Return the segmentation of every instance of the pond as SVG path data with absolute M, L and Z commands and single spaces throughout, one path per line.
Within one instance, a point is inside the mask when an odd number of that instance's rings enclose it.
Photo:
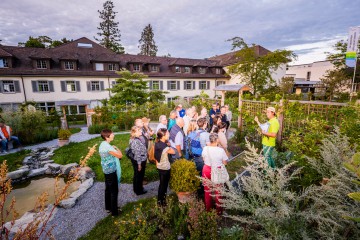
M 16 200 L 15 207 L 16 211 L 19 213 L 18 220 L 25 212 L 33 210 L 38 197 L 44 192 L 48 192 L 49 195 L 47 204 L 54 203 L 55 199 L 54 191 L 55 187 L 55 178 L 49 177 L 43 177 L 41 178 L 34 178 L 28 181 L 22 183 L 14 184 L 13 189 L 9 195 L 8 194 L 7 200 L 4 207 L 4 212 L 6 211 L 11 203 L 11 200 L 14 196 Z M 70 194 L 78 189 L 80 182 L 75 182 L 71 184 L 67 191 Z M 66 183 L 64 178 L 59 178 L 59 187 L 62 188 Z M 8 220 L 7 218 L 6 221 L 11 221 L 11 216 Z

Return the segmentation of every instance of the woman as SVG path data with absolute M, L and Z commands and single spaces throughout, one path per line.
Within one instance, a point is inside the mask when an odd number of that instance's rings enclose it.
M 134 170 L 133 185 L 133 189 L 135 193 L 135 194 L 140 195 L 144 194 L 147 192 L 143 187 L 143 181 L 145 173 L 146 164 L 147 156 L 147 151 L 146 147 L 142 141 L 141 142 L 140 137 L 142 134 L 142 130 L 141 128 L 137 126 L 133 126 L 131 130 L 131 135 L 129 144 L 132 151 L 134 155 L 134 160 L 130 160 L 132 161 L 133 168 Z
M 225 112 L 227 120 L 227 126 L 226 131 L 231 125 L 232 117 L 232 113 L 229 109 L 229 106 L 227 105 L 225 105 Z
M 211 131 L 212 132 L 214 127 L 218 127 L 222 121 L 221 120 L 221 116 L 217 114 L 213 119 L 213 125 Z
M 223 148 L 225 151 L 228 157 L 230 157 L 230 154 L 227 149 L 228 147 L 228 141 L 226 136 L 227 124 L 223 122 L 222 121 L 219 125 L 218 129 L 219 147 Z
M 211 133 L 209 138 L 210 140 L 210 144 L 204 147 L 202 154 L 204 161 L 204 166 L 202 172 L 202 177 L 211 180 L 211 169 L 217 167 L 228 164 L 227 163 L 228 158 L 223 148 L 218 147 L 219 142 L 218 139 L 218 135 L 215 133 Z M 208 185 L 204 183 L 205 199 L 205 206 L 207 211 L 210 211 L 212 207 L 211 200 L 212 202 L 211 191 Z M 221 197 L 218 191 L 215 191 L 216 209 L 218 215 L 222 215 L 222 209 L 220 201 Z
M 162 206 L 166 206 L 166 198 L 167 190 L 170 178 L 170 163 L 168 158 L 168 154 L 175 154 L 175 150 L 168 146 L 167 142 L 169 138 L 169 133 L 166 128 L 161 128 L 157 133 L 157 138 L 155 144 L 155 156 L 157 169 L 159 173 L 160 185 L 159 183 L 158 194 L 158 204 Z
M 107 212 L 112 214 L 112 216 L 118 216 L 118 183 L 120 183 L 121 173 L 121 169 L 119 159 L 122 158 L 122 152 L 115 146 L 111 146 L 110 143 L 114 139 L 114 135 L 112 131 L 108 129 L 103 129 L 101 132 L 101 136 L 104 140 L 99 147 L 99 152 L 101 159 L 101 164 L 105 177 L 105 208 Z
M 143 121 L 143 135 L 149 140 L 151 140 L 154 134 L 154 132 L 149 126 L 150 119 L 145 117 L 144 116 L 141 120 Z

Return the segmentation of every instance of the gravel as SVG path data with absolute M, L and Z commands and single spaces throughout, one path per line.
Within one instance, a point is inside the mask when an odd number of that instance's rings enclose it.
M 95 226 L 97 222 L 109 215 L 105 210 L 104 196 L 105 186 L 104 182 L 95 182 L 93 186 L 82 196 L 79 199 L 75 206 L 70 209 L 59 208 L 52 219 L 48 224 L 48 228 L 53 227 L 52 233 L 56 239 L 63 240 L 71 240 L 76 239 L 86 234 Z M 159 183 L 159 181 L 147 183 L 144 187 L 148 192 L 146 194 L 138 196 L 132 191 L 132 184 L 121 184 L 120 187 L 118 197 L 118 203 L 120 207 L 130 202 L 134 202 L 140 199 L 152 197 L 156 196 Z

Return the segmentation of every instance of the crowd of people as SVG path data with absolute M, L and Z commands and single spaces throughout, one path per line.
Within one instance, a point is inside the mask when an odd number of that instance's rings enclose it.
M 178 159 L 183 158 L 194 162 L 199 173 L 199 176 L 211 180 L 211 170 L 215 168 L 220 168 L 226 165 L 231 155 L 228 150 L 228 143 L 227 132 L 230 126 L 232 118 L 232 113 L 227 105 L 220 107 L 219 103 L 214 103 L 209 111 L 205 108 L 202 108 L 199 115 L 195 106 L 185 109 L 179 104 L 174 110 L 170 112 L 168 118 L 164 115 L 159 116 L 159 122 L 155 131 L 149 127 L 150 119 L 146 118 L 136 119 L 130 133 L 129 147 L 126 151 L 126 155 L 131 159 L 134 173 L 133 178 L 133 190 L 136 195 L 141 195 L 147 192 L 143 185 L 146 165 L 149 160 L 154 159 L 159 175 L 160 180 L 157 199 L 159 205 L 166 206 L 166 196 L 171 174 L 171 164 Z M 111 130 L 105 129 L 100 133 L 104 140 L 101 144 L 99 150 L 101 158 L 101 163 L 105 177 L 105 209 L 114 215 L 118 215 L 117 208 L 117 201 L 113 200 L 117 197 L 121 172 L 119 160 L 122 156 L 122 152 L 114 146 L 109 145 L 114 136 Z M 270 120 L 266 124 L 261 124 L 256 116 L 255 121 L 258 123 L 263 135 L 263 145 L 265 157 L 271 167 L 275 167 L 275 163 L 271 157 L 271 153 L 275 145 L 276 134 L 279 129 L 279 123 L 276 118 L 275 110 L 272 106 L 267 109 L 267 116 Z M 205 183 L 199 190 L 200 196 L 203 191 L 206 210 L 210 211 L 213 207 L 211 190 Z M 221 196 L 215 191 L 216 207 L 217 214 L 222 214 L 222 209 L 220 203 Z

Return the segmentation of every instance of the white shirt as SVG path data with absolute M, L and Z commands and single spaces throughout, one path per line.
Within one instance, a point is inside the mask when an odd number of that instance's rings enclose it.
M 202 155 L 205 165 L 207 165 L 211 167 L 218 167 L 223 165 L 223 161 L 228 160 L 228 157 L 223 149 L 219 147 L 210 146 L 206 146 L 203 148 Z
M 159 123 L 157 126 L 155 134 L 157 134 L 158 130 L 162 128 L 168 129 L 167 128 L 167 126 L 165 124 Z
M 174 143 L 172 140 L 169 140 L 171 147 L 176 148 L 177 145 L 180 145 L 180 149 L 183 150 L 183 135 L 181 131 L 180 131 L 176 134 L 175 141 Z
M 187 136 L 187 132 L 190 124 L 191 119 L 190 117 L 186 115 L 186 116 L 183 117 L 184 123 L 183 131 L 184 131 L 185 136 Z

